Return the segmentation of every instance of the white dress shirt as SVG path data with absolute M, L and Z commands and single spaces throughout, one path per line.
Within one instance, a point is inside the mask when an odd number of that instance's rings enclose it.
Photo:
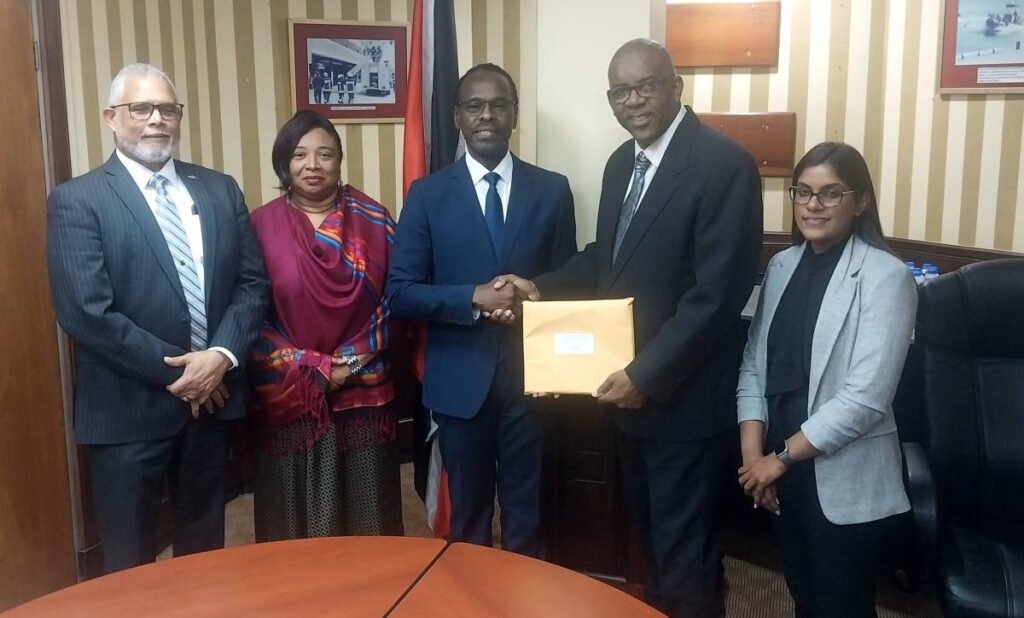
M 186 234 L 198 278 L 198 285 L 204 298 L 206 297 L 203 241 L 201 221 L 193 199 L 187 188 L 177 174 L 173 159 L 168 159 L 159 172 L 154 172 L 124 154 L 116 148 L 116 154 L 140 190 L 155 217 L 157 208 L 155 188 L 150 187 L 149 183 L 153 176 L 160 174 L 169 181 L 168 192 L 177 209 Z M 232 368 L 238 367 L 237 359 L 231 351 L 221 347 L 213 347 L 209 349 L 221 351 L 228 359 Z
M 637 203 L 638 209 L 646 193 L 673 137 L 686 112 L 686 108 L 682 106 L 673 121 L 661 136 L 646 148 L 642 148 L 634 139 L 634 160 L 639 153 L 643 152 L 650 163 L 645 175 L 643 190 Z M 624 202 L 632 185 L 632 169 L 630 175 L 630 180 L 623 198 Z
M 496 184 L 496 189 L 501 200 L 503 219 L 507 219 L 508 206 L 513 172 L 513 162 L 510 150 L 492 171 L 479 162 L 467 151 L 465 157 L 466 164 L 481 207 L 481 211 L 486 217 L 486 196 L 490 185 L 483 177 L 491 171 L 495 172 L 501 177 Z

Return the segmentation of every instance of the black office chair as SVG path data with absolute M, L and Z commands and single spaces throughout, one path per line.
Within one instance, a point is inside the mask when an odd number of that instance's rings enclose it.
M 946 617 L 1024 617 L 1024 258 L 975 263 L 921 285 L 915 339 L 924 350 L 924 450 L 914 444 L 904 444 L 906 473 L 915 524 L 916 565 L 908 570 L 919 580 L 934 573 Z

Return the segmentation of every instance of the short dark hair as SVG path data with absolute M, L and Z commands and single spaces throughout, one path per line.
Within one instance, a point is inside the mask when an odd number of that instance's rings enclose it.
M 874 247 L 895 255 L 892 249 L 885 241 L 880 221 L 876 195 L 866 161 L 857 149 L 847 144 L 839 142 L 823 142 L 816 145 L 803 156 L 794 169 L 792 183 L 795 187 L 806 168 L 821 165 L 828 165 L 839 179 L 855 191 L 854 196 L 867 202 L 863 211 L 854 221 L 854 232 L 861 240 Z M 794 244 L 799 244 L 806 240 L 795 223 L 792 228 L 792 239 Z
M 291 183 L 290 161 L 300 141 L 306 134 L 315 129 L 323 129 L 334 138 L 340 158 L 343 154 L 341 139 L 335 126 L 324 116 L 314 111 L 308 110 L 300 110 L 281 127 L 272 148 L 272 167 L 280 182 L 279 188 L 286 191 L 290 189 Z
M 483 63 L 475 66 L 466 71 L 460 78 L 457 85 L 456 94 L 456 106 L 461 102 L 461 90 L 465 81 L 474 74 L 480 72 L 489 72 L 503 77 L 508 83 L 512 93 L 512 98 L 515 105 L 518 105 L 519 101 L 518 92 L 515 82 L 509 73 L 500 66 L 493 63 Z

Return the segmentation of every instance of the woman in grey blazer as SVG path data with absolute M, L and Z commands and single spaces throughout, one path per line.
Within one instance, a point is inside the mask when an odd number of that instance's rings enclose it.
M 849 145 L 825 142 L 812 148 L 796 166 L 790 193 L 794 206 L 794 246 L 776 255 L 769 263 L 743 358 L 737 394 L 743 464 L 739 471 L 739 482 L 758 505 L 778 515 L 772 519 L 787 582 L 799 616 L 874 616 L 874 583 L 877 554 L 893 516 L 909 509 L 901 474 L 901 456 L 892 403 L 911 338 L 918 298 L 913 278 L 883 240 L 874 190 L 863 156 Z

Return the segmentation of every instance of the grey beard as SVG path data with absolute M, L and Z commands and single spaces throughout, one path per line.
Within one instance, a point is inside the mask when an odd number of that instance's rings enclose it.
M 165 162 L 170 159 L 177 144 L 172 141 L 165 146 L 158 149 L 148 147 L 142 143 L 128 144 L 120 140 L 115 140 L 118 148 L 127 155 L 134 159 L 143 163 L 156 164 Z

